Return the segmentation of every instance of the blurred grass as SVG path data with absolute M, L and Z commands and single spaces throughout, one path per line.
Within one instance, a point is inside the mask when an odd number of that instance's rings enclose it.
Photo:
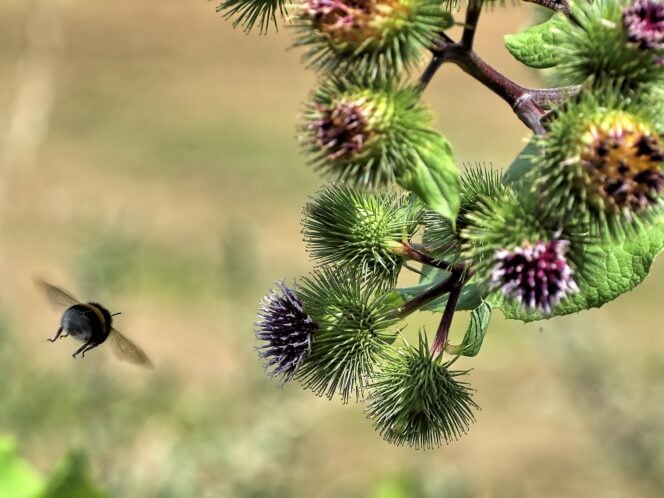
M 454 445 L 430 453 L 391 447 L 378 438 L 357 405 L 341 406 L 266 379 L 255 356 L 252 330 L 257 302 L 277 278 L 302 276 L 310 267 L 300 237 L 299 218 L 303 204 L 323 180 L 307 167 L 294 138 L 297 115 L 315 77 L 299 65 L 300 52 L 288 50 L 289 30 L 263 37 L 245 36 L 215 15 L 213 2 L 125 0 L 108 5 L 70 0 L 61 4 L 63 45 L 56 63 L 54 106 L 48 136 L 40 148 L 37 165 L 12 174 L 2 224 L 0 297 L 4 311 L 0 339 L 0 431 L 15 435 L 22 454 L 41 471 L 49 471 L 72 446 L 87 452 L 99 487 L 118 497 L 401 497 L 652 496 L 663 474 L 661 440 L 661 410 L 663 369 L 658 360 L 662 263 L 642 287 L 601 310 L 527 326 L 495 318 L 481 356 L 464 360 L 483 410 L 468 435 Z M 526 131 L 505 104 L 453 67 L 444 67 L 426 94 L 442 130 L 454 144 L 459 164 L 490 163 L 502 169 L 520 148 Z M 45 343 L 59 320 L 31 287 L 34 273 L 72 291 L 82 299 L 97 299 L 119 312 L 117 326 L 149 352 L 158 369 L 148 374 L 115 361 L 102 346 L 82 362 L 70 359 L 73 342 Z M 25 21 L 40 1 L 6 0 L 0 3 L 0 81 L 0 140 L 11 116 L 17 73 L 26 44 Z M 511 60 L 499 42 L 502 34 L 514 31 L 527 20 L 527 8 L 505 7 L 482 15 L 477 49 L 489 62 L 526 85 L 538 85 L 534 75 Z M 435 326 L 436 317 L 423 315 L 410 327 Z M 454 334 L 461 334 L 466 316 L 456 319 Z M 588 341 L 579 353 L 577 340 Z

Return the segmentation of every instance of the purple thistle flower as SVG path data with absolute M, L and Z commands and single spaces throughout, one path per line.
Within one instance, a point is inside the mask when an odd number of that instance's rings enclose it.
M 264 361 L 265 369 L 271 369 L 270 376 L 282 376 L 284 382 L 289 381 L 294 375 L 297 369 L 310 351 L 313 335 L 319 327 L 306 312 L 301 301 L 297 296 L 294 289 L 289 288 L 283 281 L 278 281 L 277 288 L 264 297 L 260 304 L 258 315 L 260 320 L 256 324 L 256 338 L 265 343 L 257 348 L 259 355 Z
M 529 311 L 534 310 L 542 310 L 549 314 L 564 296 L 580 291 L 573 278 L 573 272 L 566 259 L 565 255 L 569 247 L 569 241 L 555 238 L 548 242 L 538 242 L 533 245 L 527 243 L 510 251 L 506 250 L 496 251 L 494 258 L 495 262 L 491 277 L 491 286 L 495 289 L 499 289 L 509 298 L 515 299 Z
M 322 35 L 335 43 L 347 43 L 354 47 L 358 47 L 371 38 L 381 39 L 384 33 L 373 23 L 379 15 L 383 18 L 392 16 L 399 10 L 398 6 L 399 0 L 306 0 L 302 6 L 301 16 L 305 19 L 312 21 L 314 29 Z
M 366 23 L 367 18 L 373 13 L 372 2 L 368 0 L 307 0 L 305 7 L 305 12 L 312 18 L 323 23 L 327 31 L 355 29 L 362 28 Z
M 361 151 L 368 137 L 366 118 L 361 108 L 355 104 L 342 101 L 333 108 L 328 108 L 320 103 L 317 107 L 320 117 L 309 126 L 315 133 L 316 138 L 320 145 L 328 149 L 331 160 L 343 157 L 349 157 L 356 153 Z
M 664 49 L 664 3 L 656 0 L 636 0 L 624 10 L 622 20 L 630 42 L 638 44 L 639 48 L 644 50 L 649 49 Z
M 357 9 L 343 1 L 337 0 L 308 0 L 305 9 L 307 14 L 313 18 L 318 20 L 328 16 L 327 23 L 335 27 L 349 27 L 356 23 L 354 14 Z

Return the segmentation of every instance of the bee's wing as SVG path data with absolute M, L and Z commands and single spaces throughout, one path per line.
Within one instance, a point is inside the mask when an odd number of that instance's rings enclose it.
M 140 348 L 121 333 L 116 328 L 111 328 L 109 339 L 112 346 L 117 357 L 122 360 L 149 368 L 154 368 L 152 363 L 144 352 Z
M 51 305 L 55 308 L 69 307 L 80 303 L 79 301 L 67 292 L 40 279 L 35 279 L 35 283 L 44 293 Z

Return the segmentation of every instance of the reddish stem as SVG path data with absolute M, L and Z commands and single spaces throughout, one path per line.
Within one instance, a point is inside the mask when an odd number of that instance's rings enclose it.
M 473 45 L 474 38 L 483 3 L 483 0 L 470 0 L 466 13 L 464 28 L 462 36 L 461 43 L 466 49 L 471 50 Z
M 509 104 L 520 119 L 536 134 L 542 134 L 546 131 L 542 122 L 542 118 L 546 113 L 545 108 L 563 102 L 570 96 L 580 91 L 580 86 L 543 89 L 532 89 L 524 87 L 511 80 L 489 65 L 472 50 L 462 43 L 457 43 L 442 32 L 431 51 L 433 56 L 431 61 L 420 78 L 420 88 L 424 90 L 438 70 L 444 63 L 451 62 L 455 64 L 468 74 L 498 95 Z M 472 42 L 472 37 L 466 39 L 466 43 Z
M 463 272 L 465 265 L 461 264 L 455 264 L 442 260 L 436 258 L 425 252 L 421 246 L 407 242 L 402 242 L 403 246 L 401 252 L 402 255 L 414 261 L 447 271 L 459 271 Z
M 530 3 L 531 3 L 562 13 L 566 16 L 570 16 L 570 9 L 567 0 L 523 0 Z
M 457 274 L 453 273 L 441 282 L 433 286 L 428 290 L 404 303 L 400 308 L 398 314 L 399 318 L 404 318 L 410 314 L 449 292 L 454 288 L 458 281 Z
M 444 349 L 448 339 L 449 333 L 456 308 L 464 283 L 463 278 L 458 274 L 454 274 L 451 276 L 456 277 L 451 291 L 450 292 L 446 306 L 433 343 L 431 347 L 431 352 L 437 357 Z

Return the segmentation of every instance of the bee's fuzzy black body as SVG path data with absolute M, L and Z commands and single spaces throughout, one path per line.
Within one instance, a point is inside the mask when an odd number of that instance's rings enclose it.
M 62 317 L 60 327 L 55 336 L 48 341 L 54 342 L 60 337 L 70 336 L 84 343 L 72 356 L 75 357 L 80 353 L 83 358 L 86 352 L 96 347 L 105 342 L 110 333 L 112 325 L 112 317 L 109 311 L 99 304 L 90 302 L 76 304 L 66 309 Z

